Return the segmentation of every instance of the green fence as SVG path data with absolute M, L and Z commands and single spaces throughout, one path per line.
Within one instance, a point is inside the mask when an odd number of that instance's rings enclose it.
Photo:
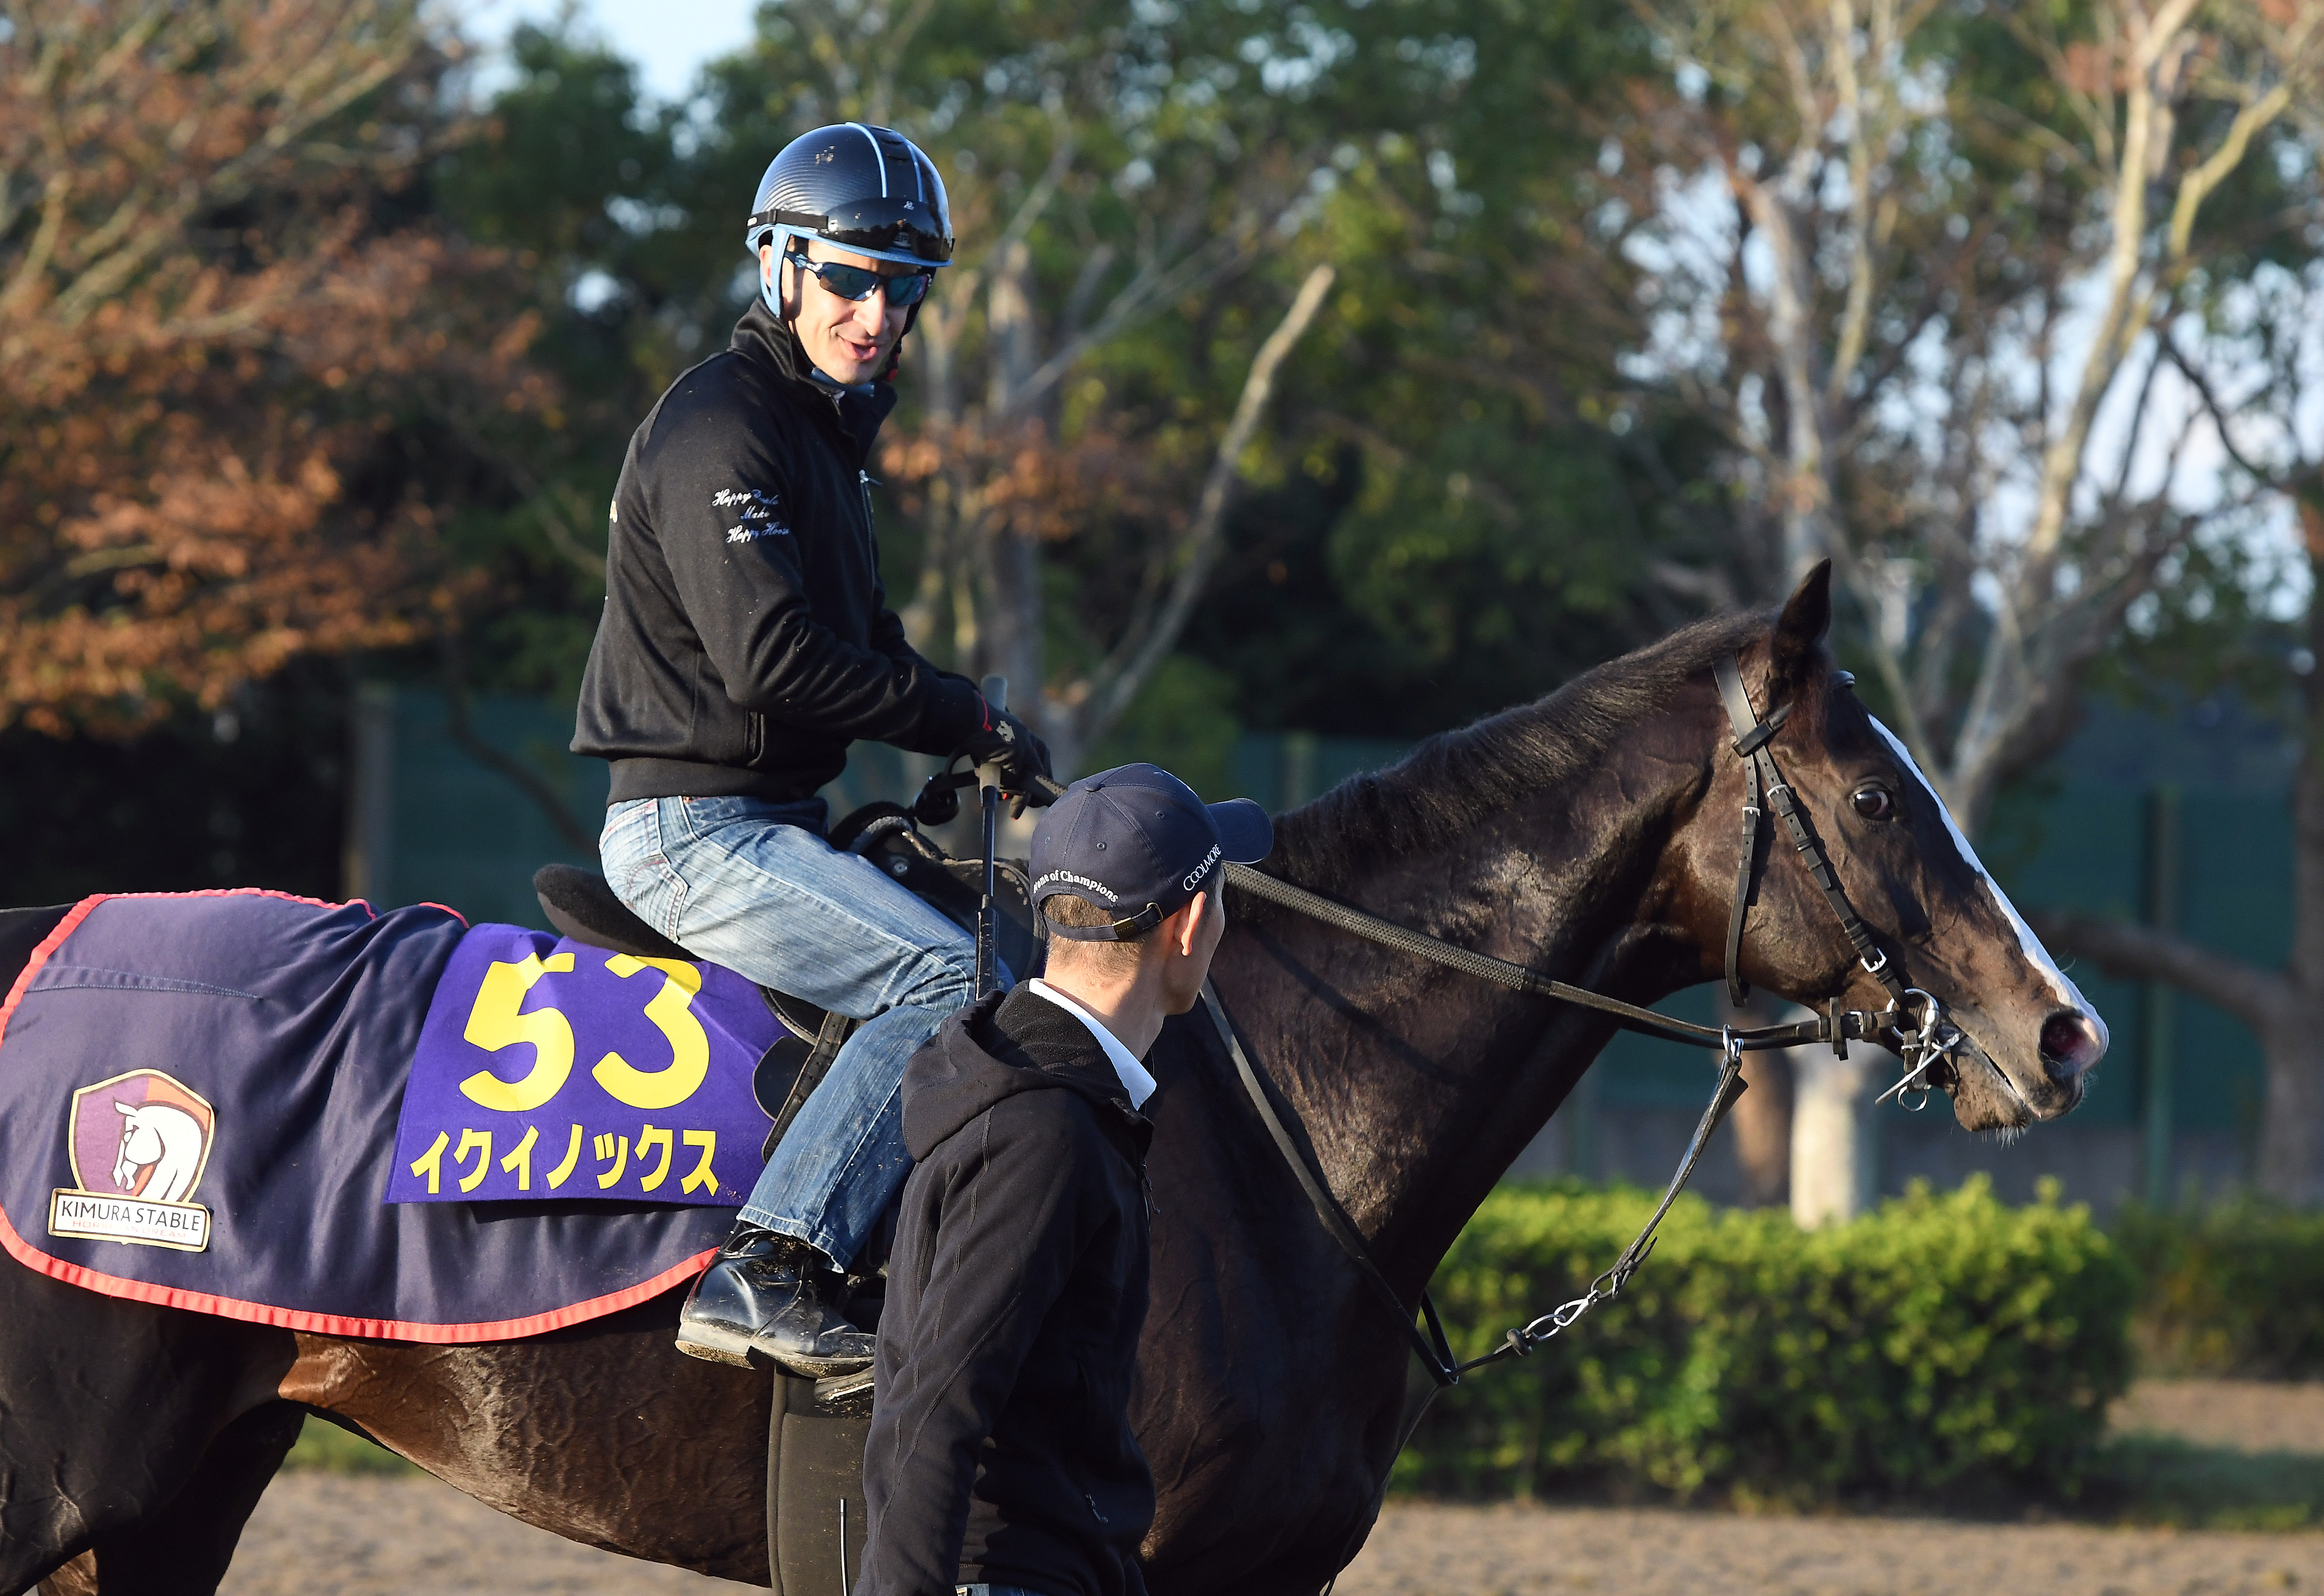
M 551 861 L 595 864 L 595 854 L 558 824 L 541 798 L 559 804 L 575 828 L 593 831 L 606 801 L 610 767 L 567 752 L 573 724 L 570 710 L 526 697 L 479 697 L 469 704 L 464 737 L 457 734 L 444 697 L 437 693 L 371 687 L 357 694 L 353 733 L 355 757 L 346 851 L 346 891 L 383 907 L 421 902 L 443 903 L 475 921 L 499 921 L 547 928 L 530 886 L 532 871 Z
M 2143 789 L 2085 782 L 2013 795 L 1998 809 L 1988 850 L 1997 872 L 2019 903 L 2163 924 L 2220 952 L 2269 965 L 2283 960 L 2293 924 L 2292 821 L 2286 794 L 2160 783 Z M 2112 1053 L 2077 1117 L 2090 1123 L 2138 1127 L 2144 1189 L 2150 1203 L 2171 1198 L 2169 1147 L 2185 1134 L 2227 1137 L 2245 1146 L 2255 1139 L 2264 1080 L 2257 1043 L 2246 1028 L 2209 1004 L 2162 985 L 2134 985 L 2076 970 L 2076 979 L 2109 1022 Z

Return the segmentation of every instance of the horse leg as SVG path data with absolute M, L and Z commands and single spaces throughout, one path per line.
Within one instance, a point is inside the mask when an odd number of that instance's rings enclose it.
M 228 1425 L 204 1453 L 191 1480 L 156 1513 L 125 1531 L 98 1536 L 91 1550 L 67 1568 L 88 1583 L 59 1587 L 56 1575 L 42 1589 L 65 1596 L 183 1596 L 214 1591 L 225 1574 L 249 1516 L 300 1433 L 305 1410 L 285 1401 L 253 1408 Z
M 215 1542 L 218 1572 L 259 1490 L 295 1435 L 297 1410 L 280 1400 L 276 1387 L 296 1357 L 288 1332 L 109 1297 L 0 1261 L 0 1596 L 15 1596 L 55 1574 L 63 1591 L 88 1590 L 92 1574 L 106 1591 L 213 1589 L 185 1576 Z M 176 1546 L 139 1536 L 153 1526 L 171 1527 L 185 1539 Z M 165 1556 L 176 1563 L 175 1577 L 159 1576 Z M 220 1478 L 197 1480 L 214 1460 Z

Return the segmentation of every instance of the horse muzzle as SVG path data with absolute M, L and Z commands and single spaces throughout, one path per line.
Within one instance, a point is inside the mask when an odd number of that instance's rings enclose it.
M 1943 1084 L 1951 1097 L 1957 1122 L 1970 1131 L 2013 1131 L 2062 1116 L 2079 1104 L 2085 1093 L 2088 1061 L 2067 1069 L 2067 1060 L 2094 1060 L 2096 1049 L 2082 1046 L 2085 1039 L 2079 1032 L 2053 1062 L 2046 1046 L 2037 1050 L 2006 1050 L 1999 1056 L 1967 1032 L 1951 1055 L 1953 1077 Z
M 2060 1009 L 2047 1017 L 2039 1034 L 2038 1054 L 2045 1076 L 2060 1086 L 2075 1083 L 2103 1058 L 2107 1047 L 2107 1035 L 2092 1017 L 2074 1009 Z

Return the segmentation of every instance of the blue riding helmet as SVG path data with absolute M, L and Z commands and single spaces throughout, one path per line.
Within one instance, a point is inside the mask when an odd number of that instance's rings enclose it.
M 746 222 L 745 247 L 755 260 L 761 246 L 772 241 L 787 254 L 817 238 L 862 256 L 932 270 L 949 264 L 954 246 L 945 189 L 932 160 L 912 142 L 887 127 L 852 122 L 821 127 L 791 142 L 770 161 L 758 186 L 754 207 Z M 790 311 L 779 300 L 774 283 L 762 276 L 761 292 L 777 316 L 788 322 Z

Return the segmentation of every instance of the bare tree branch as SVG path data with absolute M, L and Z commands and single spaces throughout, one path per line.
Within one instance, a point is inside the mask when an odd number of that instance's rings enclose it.
M 1231 418 L 1217 447 L 1192 521 L 1171 554 L 1176 571 L 1169 595 L 1151 619 L 1133 626 L 1093 677 L 1076 725 L 1077 741 L 1084 747 L 1111 727 L 1178 639 L 1216 563 L 1224 513 L 1241 457 L 1252 440 L 1271 396 L 1278 369 L 1312 322 L 1335 278 L 1334 267 L 1325 263 L 1310 270 L 1284 318 L 1257 352 Z
M 530 800 L 571 849 L 587 857 L 598 853 L 599 836 L 573 814 L 554 784 L 530 764 L 476 733 L 470 718 L 470 700 L 466 686 L 456 679 L 447 679 L 445 690 L 447 727 L 456 744 L 475 761 L 506 779 Z
M 2107 974 L 2124 979 L 2161 982 L 2193 993 L 2258 1029 L 2264 1029 L 2292 994 L 2289 982 L 2281 974 L 2215 953 L 2175 934 L 2152 927 L 2101 919 L 2070 911 L 2031 914 L 2029 923 L 2046 946 L 2094 961 Z
M 1257 220 L 1247 217 L 1241 223 L 1165 269 L 1144 268 L 1110 302 L 1095 324 L 1055 352 L 1011 393 L 1007 407 L 992 419 L 1001 421 L 1029 409 L 1089 354 L 1154 310 L 1182 297 L 1203 291 L 1257 259 Z

